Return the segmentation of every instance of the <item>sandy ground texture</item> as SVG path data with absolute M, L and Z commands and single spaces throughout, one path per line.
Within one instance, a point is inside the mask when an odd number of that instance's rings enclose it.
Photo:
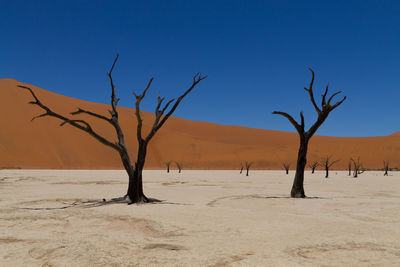
M 145 191 L 148 196 L 164 200 L 159 204 L 131 205 L 109 201 L 126 192 L 127 180 L 124 171 L 58 171 L 0 170 L 0 266 L 7 266 L 400 266 L 400 173 L 394 172 L 385 178 L 380 171 L 362 173 L 359 178 L 351 178 L 344 172 L 333 171 L 330 178 L 325 179 L 323 173 L 306 174 L 305 188 L 308 199 L 288 199 L 294 172 L 286 176 L 283 171 L 253 171 L 248 178 L 237 171 L 184 171 L 179 175 L 175 170 L 168 174 L 164 171 L 144 171 Z

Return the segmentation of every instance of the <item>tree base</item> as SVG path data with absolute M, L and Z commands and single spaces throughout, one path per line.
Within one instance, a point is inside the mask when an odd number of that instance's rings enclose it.
M 130 200 L 132 199 L 127 195 L 126 194 L 126 198 L 128 202 L 128 205 L 137 204 L 141 204 L 152 203 L 161 202 L 163 201 L 153 198 L 149 198 L 144 195 L 134 198 L 134 200 Z
M 294 198 L 306 198 L 306 196 L 304 192 L 304 189 L 300 190 L 295 190 L 297 189 L 292 188 L 291 193 L 291 197 Z

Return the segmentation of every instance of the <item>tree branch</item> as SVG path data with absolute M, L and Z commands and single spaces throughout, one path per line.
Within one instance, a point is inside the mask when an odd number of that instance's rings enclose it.
M 140 110 L 140 104 L 146 93 L 150 87 L 153 80 L 154 80 L 153 76 L 149 81 L 145 89 L 142 94 L 138 95 L 134 92 L 132 93 L 134 94 L 136 99 L 135 108 L 136 111 L 135 112 L 138 124 L 137 125 L 137 138 L 139 143 L 141 143 L 144 141 L 145 141 L 142 137 L 142 127 L 143 121 L 141 117 Z M 161 105 L 160 101 L 160 97 L 159 100 L 159 105 Z
M 328 83 L 325 90 L 324 94 L 322 96 L 322 105 L 321 103 L 322 108 L 323 110 L 326 104 L 326 96 L 328 92 L 329 84 L 330 83 Z
M 274 114 L 281 115 L 287 118 L 292 124 L 296 129 L 301 136 L 304 132 L 304 128 L 303 128 L 296 122 L 292 116 L 287 113 L 278 111 L 275 111 L 271 113 Z
M 318 106 L 315 101 L 313 93 L 313 85 L 315 76 L 314 72 L 310 67 L 309 70 L 310 70 L 312 74 L 312 78 L 310 83 L 309 88 L 304 88 L 309 94 L 311 101 L 314 107 L 318 114 L 321 112 L 320 108 Z
M 111 98 L 111 100 L 112 112 L 110 112 L 113 117 L 118 117 L 118 114 L 116 108 L 119 101 L 119 98 L 116 98 L 115 91 L 115 86 L 113 82 L 112 76 L 112 72 L 117 61 L 119 57 L 119 54 L 117 53 L 116 57 L 110 70 L 107 74 L 107 75 L 109 78 L 112 91 Z
M 301 120 L 301 125 L 300 125 L 303 133 L 304 131 L 305 125 L 303 112 L 301 110 L 300 114 Z
M 332 162 L 328 165 L 330 167 L 334 165 L 336 163 L 340 161 L 341 160 L 336 160 Z
M 35 101 L 28 102 L 31 104 L 39 106 L 41 108 L 46 111 L 45 113 L 35 117 L 31 120 L 33 120 L 37 118 L 48 116 L 57 118 L 63 121 L 60 126 L 62 126 L 67 123 L 87 133 L 103 144 L 108 146 L 118 151 L 120 151 L 120 147 L 112 142 L 108 140 L 104 137 L 95 132 L 90 125 L 86 122 L 82 120 L 72 120 L 59 114 L 54 112 L 40 101 L 35 94 L 31 88 L 22 85 L 18 85 L 18 87 L 28 90 L 31 94 Z M 80 125 L 79 123 L 82 123 L 86 125 L 84 126 Z
M 193 78 L 193 80 L 192 84 L 175 102 L 173 106 L 167 114 L 161 119 L 161 117 L 167 109 L 170 104 L 174 101 L 174 99 L 170 100 L 164 107 L 161 111 L 159 117 L 156 116 L 156 118 L 151 131 L 150 132 L 147 136 L 145 140 L 147 143 L 154 135 L 163 125 L 173 113 L 176 109 L 185 96 L 189 94 L 198 83 L 206 78 L 207 78 L 207 76 L 201 77 L 201 73 L 197 73 Z
M 85 114 L 87 114 L 92 116 L 106 121 L 112 124 L 111 119 L 99 114 L 86 110 L 79 108 L 78 109 L 78 110 L 74 112 L 69 113 L 72 115 Z
M 332 106 L 331 107 L 330 109 L 332 110 L 339 106 L 341 104 L 346 100 L 346 96 L 344 96 L 343 99 Z

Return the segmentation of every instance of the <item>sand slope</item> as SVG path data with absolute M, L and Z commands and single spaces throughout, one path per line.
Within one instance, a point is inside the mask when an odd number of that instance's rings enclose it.
M 385 178 L 381 172 L 365 172 L 357 179 L 348 177 L 345 172 L 333 172 L 328 180 L 321 171 L 315 174 L 306 173 L 305 186 L 306 194 L 315 198 L 303 199 L 292 199 L 288 197 L 293 174 L 285 175 L 283 171 L 253 171 L 248 178 L 235 171 L 185 171 L 179 174 L 175 171 L 168 174 L 164 171 L 144 171 L 144 189 L 148 196 L 166 200 L 159 204 L 134 205 L 102 203 L 102 198 L 110 199 L 126 193 L 127 179 L 125 171 L 55 171 L 1 170 L 0 175 L 0 266 L 333 266 L 400 266 L 400 191 L 400 173 L 396 172 Z
M 10 79 L 0 79 L 0 168 L 40 168 L 75 169 L 109 169 L 122 168 L 117 153 L 110 148 L 104 146 L 86 134 L 69 126 L 59 127 L 59 121 L 52 118 L 39 119 L 30 123 L 30 118 L 41 113 L 40 108 L 27 104 L 32 99 L 28 91 L 17 87 L 18 81 Z M 184 168 L 199 169 L 239 169 L 241 161 L 253 161 L 255 169 L 279 169 L 283 161 L 295 162 L 298 148 L 298 136 L 294 133 L 256 129 L 234 126 L 225 126 L 204 122 L 191 121 L 172 117 L 151 142 L 146 168 L 163 168 L 164 161 L 182 161 Z M 354 157 L 360 155 L 364 166 L 368 168 L 382 168 L 382 160 L 391 160 L 391 166 L 400 167 L 400 136 L 396 134 L 391 136 L 364 138 L 343 138 L 314 136 L 311 142 L 309 152 L 309 160 L 318 159 L 329 154 L 340 161 L 335 167 L 345 168 L 350 157 Z M 79 107 L 107 115 L 108 106 L 79 100 L 49 92 L 31 85 L 42 102 L 65 115 Z M 136 122 L 132 109 L 120 108 L 121 122 L 133 160 L 135 156 L 136 140 L 135 133 Z M 116 140 L 113 128 L 101 121 L 83 115 L 77 117 L 91 122 L 96 130 L 112 140 Z M 152 124 L 153 117 L 151 113 L 143 112 L 145 128 Z

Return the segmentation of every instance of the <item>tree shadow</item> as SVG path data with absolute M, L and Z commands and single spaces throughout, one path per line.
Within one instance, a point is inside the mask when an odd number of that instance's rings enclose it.
M 113 198 L 109 200 L 104 199 L 100 200 L 77 201 L 74 202 L 68 205 L 67 205 L 60 207 L 39 207 L 35 208 L 31 207 L 22 207 L 18 209 L 27 210 L 61 210 L 71 208 L 92 208 L 104 206 L 109 205 L 120 204 L 124 204 L 128 205 L 133 204 L 139 205 L 144 204 L 155 204 L 178 205 L 191 205 L 193 204 L 182 203 L 170 202 L 153 198 L 148 198 L 150 202 L 144 203 L 130 203 L 128 198 L 126 196 L 122 196 L 124 197 Z
M 293 198 L 289 196 L 267 196 L 263 198 L 270 199 L 333 199 L 331 198 L 322 197 L 314 196 L 307 196 L 304 198 Z

